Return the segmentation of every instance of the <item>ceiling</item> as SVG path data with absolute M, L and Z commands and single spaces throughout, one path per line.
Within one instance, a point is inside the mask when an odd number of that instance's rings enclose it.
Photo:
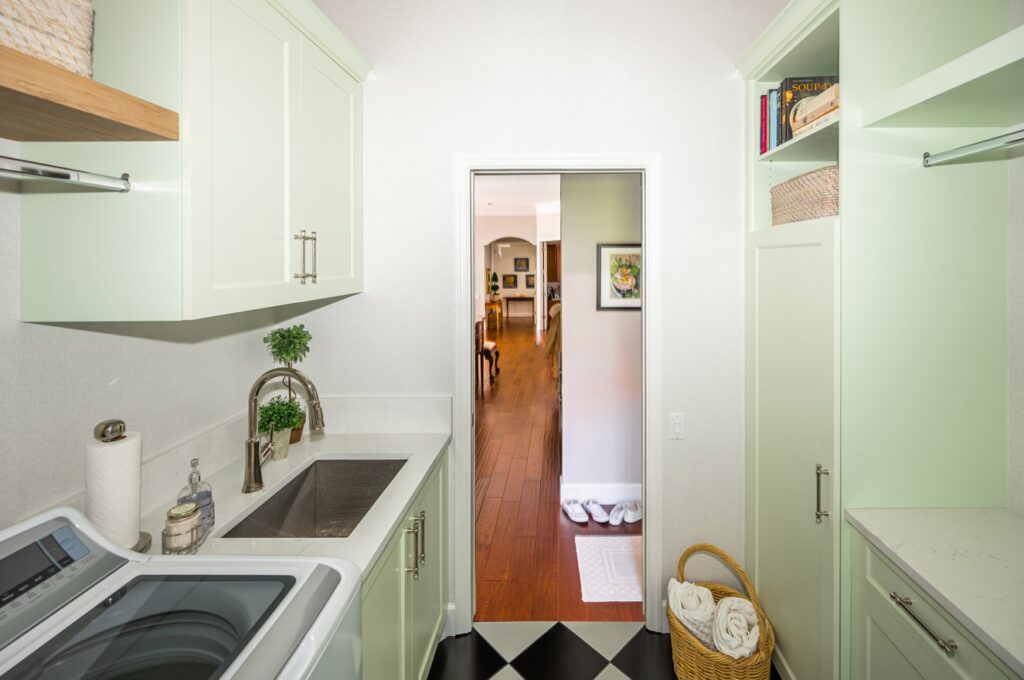
M 538 204 L 557 204 L 560 199 L 560 175 L 477 175 L 475 179 L 475 215 L 480 216 L 536 216 Z

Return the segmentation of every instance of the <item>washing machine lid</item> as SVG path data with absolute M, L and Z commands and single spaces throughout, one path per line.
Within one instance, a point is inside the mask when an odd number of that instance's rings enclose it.
M 293 576 L 147 575 L 135 578 L 41 646 L 2 677 L 7 678 L 43 678 L 57 680 L 116 678 L 207 680 L 220 677 L 235 660 L 296 583 Z
M 79 523 L 77 527 L 66 517 L 56 517 L 0 534 L 0 593 L 5 596 L 0 609 L 0 670 L 0 680 L 26 679 L 55 680 L 163 680 L 207 680 L 224 676 L 252 680 L 275 677 L 286 664 L 340 583 L 341 577 L 337 570 L 322 564 L 300 569 L 261 569 L 256 572 L 242 564 L 219 562 L 206 568 L 183 569 L 183 562 L 139 559 L 121 554 Z

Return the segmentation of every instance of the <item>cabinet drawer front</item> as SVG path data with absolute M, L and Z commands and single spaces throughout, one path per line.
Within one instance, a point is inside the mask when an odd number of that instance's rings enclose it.
M 950 677 L 976 680 L 1013 678 L 1013 674 L 985 649 L 984 645 L 971 635 L 905 574 L 878 552 L 858 533 L 854 532 L 853 545 L 853 574 L 865 587 L 867 599 L 874 601 L 874 606 L 882 606 L 895 614 L 897 619 L 914 632 L 913 638 L 929 652 L 930 657 L 950 672 Z M 942 640 L 955 642 L 956 648 L 950 657 L 933 638 L 929 631 Z M 895 597 L 910 599 L 905 608 L 896 603 Z

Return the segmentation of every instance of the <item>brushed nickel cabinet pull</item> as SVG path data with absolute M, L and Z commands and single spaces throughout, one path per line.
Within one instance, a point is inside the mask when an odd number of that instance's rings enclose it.
M 312 249 L 312 265 L 311 282 L 316 285 L 317 282 L 317 244 L 318 240 L 316 231 L 311 231 Z
M 404 533 L 409 534 L 413 534 L 414 541 L 413 550 L 413 567 L 406 567 L 404 571 L 412 574 L 414 580 L 418 580 L 420 573 L 420 564 L 419 560 L 421 528 L 420 527 L 420 518 L 412 517 L 413 525 L 411 529 L 405 529 Z
M 312 232 L 312 235 L 307 235 L 305 230 L 300 230 L 299 234 L 293 235 L 293 239 L 300 241 L 301 247 L 300 265 L 301 269 L 301 273 L 294 274 L 293 278 L 298 279 L 302 285 L 306 285 L 307 279 L 312 279 L 313 283 L 316 283 L 316 232 Z M 306 241 L 313 240 L 313 273 L 307 273 L 306 268 Z
M 830 511 L 822 510 L 821 503 L 821 477 L 830 475 L 830 470 L 824 467 L 820 464 L 816 464 L 816 510 L 815 515 L 816 519 L 816 523 L 822 523 L 823 518 L 830 517 Z
M 949 657 L 953 657 L 958 649 L 958 644 L 952 639 L 944 639 L 934 633 L 911 609 L 913 602 L 910 597 L 902 597 L 894 591 L 890 591 L 889 597 L 920 626 L 945 653 Z
M 426 560 L 426 511 L 421 511 L 419 515 L 420 537 L 420 549 L 418 557 L 419 564 L 424 564 Z

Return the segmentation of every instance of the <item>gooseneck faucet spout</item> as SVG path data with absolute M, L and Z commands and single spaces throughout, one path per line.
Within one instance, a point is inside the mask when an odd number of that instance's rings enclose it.
M 263 486 L 262 473 L 262 466 L 273 453 L 273 444 L 271 440 L 261 448 L 258 427 L 259 393 L 266 384 L 276 378 L 288 378 L 302 386 L 306 394 L 308 410 L 308 419 L 311 432 L 321 432 L 324 426 L 324 418 L 316 387 L 309 377 L 294 368 L 278 367 L 267 371 L 257 378 L 250 391 L 248 405 L 248 437 L 245 443 L 244 474 L 242 493 L 249 493 L 261 490 Z M 273 439 L 273 425 L 268 438 Z

